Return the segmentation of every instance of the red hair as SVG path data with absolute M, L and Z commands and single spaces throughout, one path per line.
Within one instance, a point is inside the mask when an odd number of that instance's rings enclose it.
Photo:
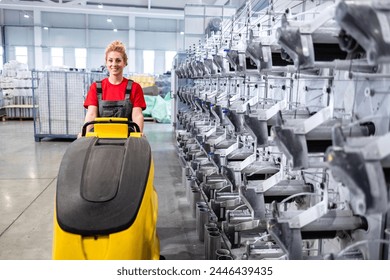
M 105 60 L 107 60 L 108 53 L 114 51 L 121 53 L 124 61 L 125 65 L 127 65 L 128 59 L 126 52 L 126 48 L 124 44 L 120 41 L 118 40 L 116 40 L 114 41 L 108 45 L 105 51 Z

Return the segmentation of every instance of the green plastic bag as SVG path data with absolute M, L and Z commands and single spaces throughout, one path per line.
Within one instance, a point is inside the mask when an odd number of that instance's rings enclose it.
M 143 112 L 144 117 L 150 117 L 152 116 L 152 112 L 155 104 L 156 96 L 152 96 L 146 95 L 144 96 L 146 104 L 146 108 Z
M 155 103 L 152 112 L 152 116 L 157 122 L 164 123 L 170 123 L 171 119 L 171 100 L 166 100 L 164 99 L 160 96 L 156 96 Z

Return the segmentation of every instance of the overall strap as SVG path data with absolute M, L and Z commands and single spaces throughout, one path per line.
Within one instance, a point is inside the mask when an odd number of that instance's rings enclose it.
M 131 92 L 132 88 L 133 80 L 129 79 L 128 80 L 128 81 L 125 94 L 125 99 L 130 99 Z
M 99 103 L 102 99 L 102 82 L 100 81 L 96 81 L 97 95 Z

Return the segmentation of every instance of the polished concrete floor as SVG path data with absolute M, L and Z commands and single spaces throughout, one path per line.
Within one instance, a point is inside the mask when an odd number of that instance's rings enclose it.
M 51 260 L 52 240 L 53 210 L 57 175 L 59 166 L 64 153 L 71 140 L 45 138 L 40 142 L 34 142 L 33 120 L 17 121 L 8 120 L 0 123 L 0 260 Z M 152 148 L 155 167 L 155 175 L 154 182 L 159 198 L 159 209 L 158 232 L 160 239 L 161 254 L 168 260 L 204 259 L 203 250 L 203 245 L 197 238 L 195 220 L 192 216 L 182 184 L 181 169 L 175 149 L 175 133 L 172 125 L 147 122 L 144 130 Z

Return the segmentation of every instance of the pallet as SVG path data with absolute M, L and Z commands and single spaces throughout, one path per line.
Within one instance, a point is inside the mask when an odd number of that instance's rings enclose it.
M 3 117 L 7 116 L 6 115 L 6 111 L 5 108 L 1 107 L 0 108 L 0 117 L 3 121 Z
M 4 122 L 8 120 L 17 120 L 22 121 L 26 120 L 31 121 L 34 119 L 31 117 L 8 117 L 7 115 L 3 115 L 1 116 L 0 117 L 3 122 Z
M 154 118 L 150 117 L 144 117 L 144 122 L 156 122 L 156 120 Z

